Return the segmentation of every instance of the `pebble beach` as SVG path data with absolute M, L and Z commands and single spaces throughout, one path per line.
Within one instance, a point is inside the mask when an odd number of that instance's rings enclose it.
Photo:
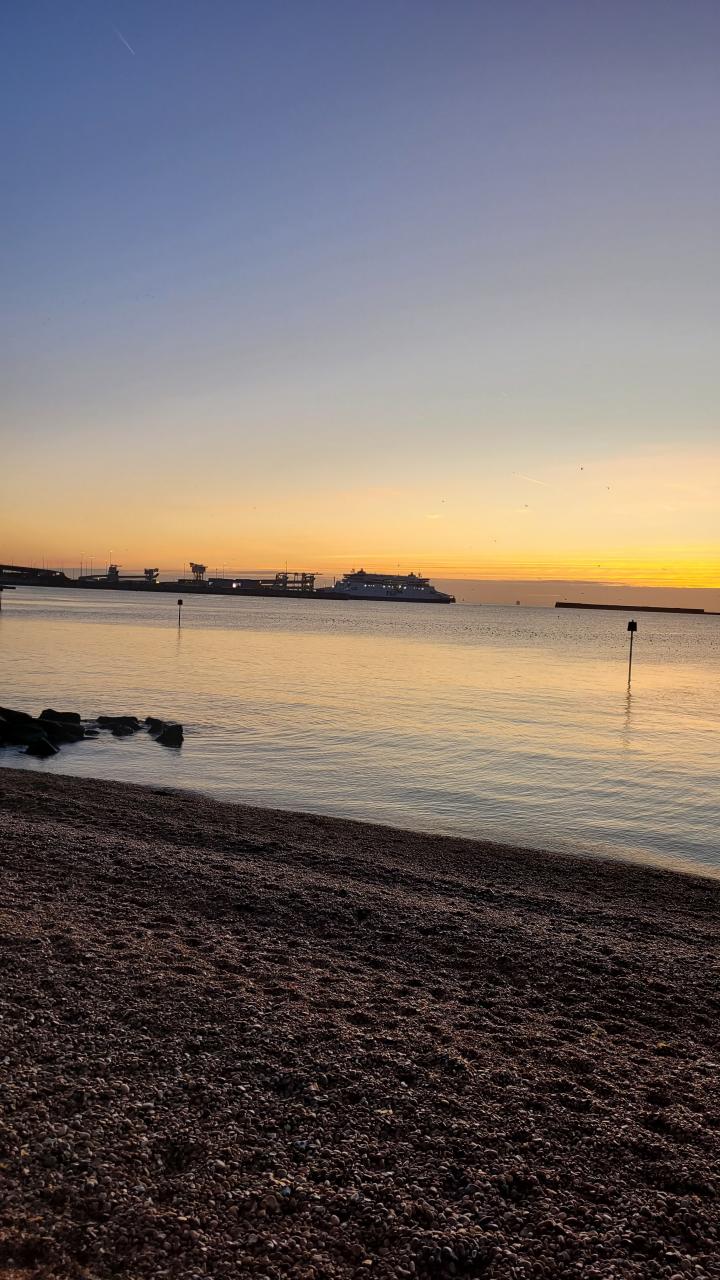
M 576 858 L 335 819 L 222 803 L 191 793 L 0 768 L 0 1278 L 73 1277 L 293 1278 L 452 1276 L 529 1277 L 720 1277 L 720 882 L 622 862 Z

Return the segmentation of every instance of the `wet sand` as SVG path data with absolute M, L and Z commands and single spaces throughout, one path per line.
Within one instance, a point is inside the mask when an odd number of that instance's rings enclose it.
M 504 1277 L 720 1277 L 720 961 L 720 883 L 628 864 L 576 859 L 337 820 L 221 804 L 196 795 L 0 769 L 0 1277 L 295 1277 L 453 1275 Z

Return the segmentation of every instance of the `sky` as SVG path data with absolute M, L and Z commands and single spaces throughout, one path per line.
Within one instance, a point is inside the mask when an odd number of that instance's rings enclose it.
M 283 0 L 6 0 L 0 15 L 0 75 L 4 192 L 0 207 L 0 459 L 0 559 L 11 563 L 178 565 L 193 559 L 247 568 L 420 570 L 441 579 L 576 580 L 655 588 L 720 589 L 720 254 L 720 6 L 713 0 L 613 0 L 591 5 L 569 0 Z

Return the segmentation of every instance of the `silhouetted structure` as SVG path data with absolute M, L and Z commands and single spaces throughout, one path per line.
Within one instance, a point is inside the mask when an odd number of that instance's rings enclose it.
M 131 584 L 137 584 L 142 587 L 154 587 L 157 583 L 159 572 L 158 568 L 145 568 L 142 574 L 120 574 L 120 566 L 111 563 L 105 573 L 82 575 L 77 579 L 76 585 L 93 587 L 98 586 L 106 586 L 119 588 Z
M 700 608 L 681 607 L 620 604 L 575 602 L 557 601 L 554 608 L 579 609 L 588 609 L 618 611 L 633 613 L 638 612 L 668 613 L 679 614 L 694 614 L 716 616 L 710 611 Z
M 0 564 L 0 582 L 7 585 L 62 586 L 74 586 L 73 580 L 65 575 L 64 570 L 31 567 L 9 564 Z

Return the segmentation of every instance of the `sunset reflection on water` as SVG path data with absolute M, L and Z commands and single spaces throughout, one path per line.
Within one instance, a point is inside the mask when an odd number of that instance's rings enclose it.
M 0 754 L 3 765 L 201 790 L 224 799 L 304 810 L 550 848 L 632 856 L 720 870 L 717 839 L 720 619 L 639 614 L 631 692 L 627 687 L 627 618 L 631 615 L 514 608 L 434 607 L 265 599 L 187 599 L 180 631 L 173 597 L 20 589 L 7 596 L 0 619 L 1 701 L 36 713 L 48 705 L 77 710 L 88 718 L 100 712 L 166 716 L 183 721 L 187 735 L 181 752 L 164 750 L 144 735 L 129 739 L 102 738 L 68 748 L 49 762 L 32 761 L 9 749 Z

